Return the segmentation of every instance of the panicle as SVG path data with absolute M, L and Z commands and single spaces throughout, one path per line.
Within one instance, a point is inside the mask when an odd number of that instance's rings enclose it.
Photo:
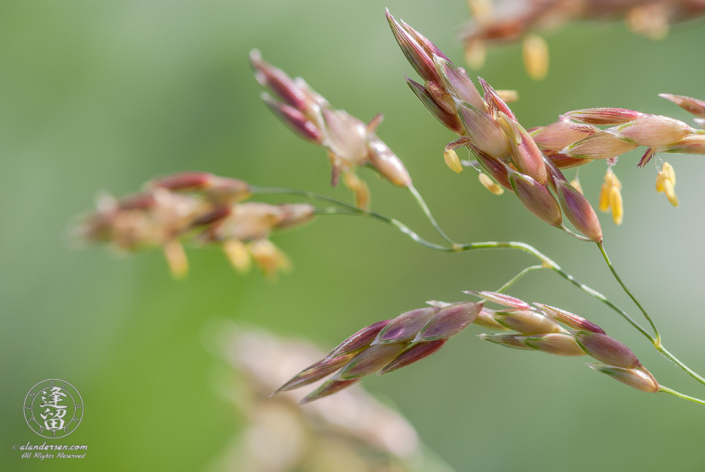
M 522 336 L 513 334 L 496 334 L 490 335 L 485 333 L 477 335 L 480 339 L 504 346 L 522 350 L 533 350 L 533 348 L 525 344 Z
M 531 308 L 529 304 L 517 298 L 505 294 L 488 291 L 464 291 L 463 293 L 474 295 L 494 303 L 504 306 L 519 310 L 527 310 Z
M 463 126 L 457 114 L 447 111 L 445 107 L 438 103 L 428 91 L 425 87 L 409 78 L 405 76 L 406 81 L 409 87 L 432 115 L 448 129 L 456 134 L 461 135 L 465 133 Z
M 512 118 L 500 111 L 498 121 L 508 138 L 512 151 L 511 158 L 519 172 L 529 176 L 542 184 L 546 184 L 548 177 L 546 166 L 544 160 L 543 155 L 534 141 L 522 126 Z
M 502 128 L 495 118 L 489 114 L 483 111 L 478 109 L 467 103 L 461 103 L 458 108 L 459 117 L 464 127 L 467 136 L 472 142 L 474 147 L 498 159 L 504 159 L 509 157 L 511 150 L 509 141 Z
M 679 141 L 689 134 L 691 129 L 686 123 L 668 117 L 655 115 L 647 115 L 619 126 L 607 129 L 607 132 L 619 138 L 631 143 L 641 146 L 648 146 L 653 147 L 664 146 Z
M 291 129 L 301 137 L 326 149 L 332 166 L 332 185 L 336 186 L 341 174 L 347 176 L 353 174 L 357 166 L 370 166 L 392 184 L 401 187 L 409 187 L 412 180 L 402 162 L 383 141 L 374 133 L 382 120 L 382 115 L 377 115 L 368 125 L 344 111 L 333 109 L 326 100 L 315 92 L 300 78 L 293 80 L 283 72 L 264 62 L 259 51 L 253 50 L 251 54 L 251 61 L 255 70 L 255 75 L 260 84 L 269 87 L 284 103 L 278 101 L 266 94 L 261 96 L 270 109 Z M 369 200 L 367 186 L 353 175 L 348 181 L 355 195 L 358 207 L 365 208 Z M 406 31 L 406 39 L 414 40 Z M 431 68 L 435 70 L 431 59 Z M 422 102 L 427 97 L 421 96 Z M 446 117 L 438 117 L 442 120 Z
M 596 126 L 588 124 L 576 123 L 568 121 L 560 121 L 544 127 L 540 127 L 532 130 L 529 133 L 539 148 L 546 153 L 557 153 L 566 147 L 586 137 L 596 133 L 600 130 Z
M 367 375 L 388 373 L 414 363 L 436 352 L 446 343 L 449 338 L 459 333 L 476 320 L 483 307 L 482 303 L 461 302 L 457 303 L 432 303 L 436 306 L 417 309 L 404 313 L 396 318 L 373 324 L 359 331 L 330 352 L 324 359 L 303 370 L 276 391 L 291 390 L 321 379 L 327 375 L 334 374 L 329 380 L 302 401 L 304 403 L 329 395 L 345 388 L 353 383 L 340 383 L 355 381 Z

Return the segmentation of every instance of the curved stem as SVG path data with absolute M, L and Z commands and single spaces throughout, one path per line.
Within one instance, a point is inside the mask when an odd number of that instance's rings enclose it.
M 661 336 L 654 322 L 640 303 L 632 294 L 620 278 L 610 260 L 605 250 L 603 242 L 597 243 L 605 261 L 613 275 L 627 295 L 628 295 L 641 311 L 651 326 L 655 334 L 655 336 L 651 339 L 654 345 L 658 350 L 661 345 Z
M 664 347 L 664 346 L 660 345 L 655 348 L 666 358 L 682 369 L 692 377 L 704 385 L 705 385 L 705 378 L 704 378 L 695 372 L 686 365 L 679 360 L 674 356 Z
M 525 275 L 530 272 L 536 270 L 547 269 L 542 265 L 536 265 L 530 266 L 525 268 L 521 271 L 515 276 L 503 285 L 503 286 L 496 290 L 497 293 L 501 293 L 509 288 L 519 280 Z
M 457 246 L 457 244 L 447 236 L 437 223 L 430 210 L 421 195 L 418 191 L 412 184 L 407 187 L 416 200 L 424 213 L 438 233 L 447 243 L 453 246 Z
M 659 386 L 659 392 L 668 393 L 682 399 L 688 400 L 696 403 L 705 405 L 705 401 L 697 398 L 686 395 L 676 391 L 664 386 Z
M 252 187 L 252 192 L 263 194 L 268 193 L 292 195 L 334 204 L 342 208 L 328 208 L 316 210 L 318 214 L 337 214 L 369 217 L 393 226 L 416 242 L 428 248 L 444 252 L 459 252 L 480 249 L 508 248 L 522 251 L 535 257 L 542 262 L 541 266 L 534 266 L 527 268 L 502 287 L 500 291 L 505 289 L 518 280 L 530 270 L 538 270 L 538 267 L 551 269 L 575 286 L 605 304 L 621 316 L 648 339 L 660 353 L 705 386 L 705 379 L 684 364 L 663 347 L 660 340 L 660 336 L 649 316 L 624 285 L 613 267 L 602 245 L 598 244 L 603 255 L 614 276 L 626 292 L 642 311 L 656 333 L 656 337 L 653 336 L 627 313 L 600 293 L 588 286 L 580 282 L 571 275 L 563 270 L 559 265 L 532 246 L 525 243 L 512 241 L 506 242 L 489 241 L 472 243 L 463 245 L 455 244 L 451 247 L 447 247 L 432 243 L 424 239 L 404 224 L 397 220 L 371 211 L 361 209 L 333 198 L 311 192 L 293 189 L 260 187 Z

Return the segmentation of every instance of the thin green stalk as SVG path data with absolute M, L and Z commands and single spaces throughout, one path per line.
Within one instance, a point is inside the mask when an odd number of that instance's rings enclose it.
M 682 399 L 688 400 L 696 403 L 705 405 L 705 401 L 697 398 L 686 395 L 676 391 L 664 386 L 659 386 L 659 392 L 669 393 L 670 394 Z
M 451 247 L 447 247 L 432 243 L 424 239 L 404 224 L 397 220 L 371 211 L 361 209 L 333 198 L 311 192 L 293 189 L 280 188 L 252 187 L 253 193 L 261 193 L 284 194 L 302 197 L 334 204 L 342 208 L 329 208 L 318 210 L 318 214 L 336 214 L 366 216 L 393 226 L 416 242 L 428 248 L 444 252 L 459 252 L 480 249 L 486 249 L 507 248 L 519 250 L 535 257 L 543 263 L 540 267 L 551 269 L 580 289 L 603 303 L 619 314 L 636 329 L 649 339 L 660 353 L 705 386 L 705 379 L 684 364 L 663 347 L 660 340 L 660 336 L 651 319 L 642 307 L 622 282 L 611 263 L 602 245 L 598 245 L 609 267 L 617 281 L 642 311 L 656 333 L 656 337 L 653 336 L 627 313 L 612 302 L 603 295 L 590 287 L 580 282 L 562 269 L 559 265 L 532 246 L 525 243 L 512 241 L 506 242 L 489 241 L 472 243 L 463 245 L 455 244 Z M 515 277 L 510 283 L 516 282 L 520 277 Z
M 531 266 L 525 268 L 503 285 L 503 286 L 496 290 L 497 293 L 501 293 L 509 288 L 513 285 L 529 272 L 536 270 L 547 269 L 542 265 L 537 265 Z
M 449 238 L 440 227 L 433 216 L 429 208 L 425 202 L 421 195 L 418 191 L 412 184 L 407 187 L 416 200 L 424 213 L 438 233 L 446 242 L 452 246 L 457 246 L 459 245 Z
M 628 295 L 641 311 L 653 329 L 655 336 L 650 338 L 657 349 L 661 346 L 661 336 L 654 322 L 640 303 L 632 294 L 620 278 L 610 260 L 605 250 L 603 242 L 597 243 L 605 261 L 613 275 L 627 295 Z
M 679 360 L 674 356 L 662 345 L 656 347 L 657 350 L 665 357 L 683 370 L 698 381 L 704 385 L 705 385 L 705 378 L 704 378 L 695 372 L 686 365 Z

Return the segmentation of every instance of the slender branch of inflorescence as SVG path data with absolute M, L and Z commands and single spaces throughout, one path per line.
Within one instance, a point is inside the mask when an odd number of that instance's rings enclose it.
M 421 195 L 418 191 L 413 185 L 409 185 L 408 188 L 418 203 L 424 213 L 436 230 L 441 237 L 449 244 L 455 247 L 459 245 L 449 238 L 440 227 L 433 216 L 429 208 L 425 202 Z
M 669 393 L 670 394 L 682 399 L 705 405 L 705 400 L 703 400 L 683 394 L 664 386 L 659 386 L 659 392 Z
M 605 261 L 613 275 L 624 291 L 628 295 L 641 311 L 651 326 L 655 334 L 652 341 L 657 349 L 661 346 L 661 336 L 655 324 L 644 308 L 629 290 L 619 276 L 611 262 L 605 250 L 603 242 L 597 243 Z
M 496 293 L 502 293 L 513 285 L 518 281 L 525 275 L 530 272 L 537 270 L 545 269 L 549 268 L 542 265 L 536 265 L 530 266 L 525 268 L 498 289 L 497 288 Z
M 535 257 L 541 261 L 542 265 L 528 267 L 518 274 L 506 284 L 499 291 L 505 290 L 528 272 L 542 268 L 551 269 L 575 286 L 603 303 L 615 311 L 650 341 L 661 354 L 705 386 L 705 379 L 679 360 L 662 346 L 658 332 L 651 319 L 643 308 L 623 283 L 614 269 L 602 245 L 598 245 L 613 274 L 625 291 L 642 311 L 656 333 L 656 337 L 650 333 L 627 313 L 599 292 L 575 279 L 572 275 L 563 270 L 558 264 L 529 244 L 513 241 L 500 242 L 496 241 L 479 242 L 467 244 L 459 244 L 455 243 L 450 247 L 443 246 L 427 241 L 400 221 L 368 210 L 364 210 L 331 197 L 296 189 L 264 187 L 253 186 L 251 192 L 261 194 L 280 194 L 296 196 L 319 201 L 336 205 L 341 208 L 328 208 L 316 210 L 318 214 L 337 214 L 359 216 L 365 216 L 385 223 L 395 227 L 414 241 L 425 247 L 444 252 L 459 252 L 482 249 L 489 249 L 506 248 L 519 250 Z M 667 393 L 674 392 L 669 389 Z M 431 214 L 429 210 L 427 216 Z

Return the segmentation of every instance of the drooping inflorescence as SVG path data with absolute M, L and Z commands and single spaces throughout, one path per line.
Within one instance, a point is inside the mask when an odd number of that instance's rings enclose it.
M 466 61 L 471 68 L 480 68 L 484 64 L 486 47 L 523 41 L 524 63 L 529 76 L 536 80 L 544 79 L 548 71 L 548 47 L 546 41 L 536 33 L 544 30 L 554 30 L 559 26 L 572 21 L 589 20 L 599 20 L 606 21 L 623 19 L 630 30 L 656 40 L 664 38 L 668 33 L 671 24 L 692 19 L 705 14 L 705 3 L 690 0 L 503 0 L 495 3 L 491 0 L 467 0 L 474 18 L 464 27 L 461 35 L 465 48 Z
M 183 172 L 156 179 L 146 184 L 144 191 L 118 199 L 108 196 L 100 196 L 96 211 L 83 218 L 75 232 L 85 241 L 109 243 L 120 250 L 129 251 L 159 247 L 163 249 L 173 275 L 178 278 L 188 273 L 188 261 L 182 245 L 184 240 L 192 240 L 200 244 L 215 244 L 221 246 L 232 265 L 240 272 L 248 271 L 251 257 L 267 276 L 271 276 L 290 265 L 288 259 L 268 238 L 273 231 L 303 225 L 315 217 L 315 208 L 307 204 L 291 204 L 273 205 L 256 202 L 242 202 L 251 195 L 250 185 L 242 181 L 201 172 Z
M 356 205 L 360 208 L 367 208 L 369 204 L 369 191 L 367 185 L 355 173 L 356 166 L 370 166 L 392 184 L 401 187 L 410 187 L 411 179 L 402 162 L 382 140 L 374 133 L 382 121 L 382 114 L 377 114 L 367 125 L 343 110 L 336 110 L 320 95 L 314 91 L 302 78 L 292 79 L 285 73 L 264 61 L 259 51 L 253 50 L 250 54 L 250 61 L 255 71 L 255 77 L 262 86 L 270 89 L 281 101 L 276 100 L 266 93 L 262 93 L 262 98 L 272 111 L 291 129 L 301 137 L 326 149 L 332 166 L 331 184 L 336 187 L 342 173 L 344 184 L 355 193 Z
M 566 179 L 561 170 L 584 165 L 596 160 L 607 160 L 610 168 L 605 179 L 610 191 L 599 198 L 602 211 L 612 210 L 614 222 L 621 225 L 623 215 L 620 185 L 611 169 L 618 156 L 642 146 L 648 147 L 638 165 L 642 168 L 657 153 L 676 153 L 705 154 L 705 132 L 673 118 L 618 108 L 591 108 L 564 113 L 556 123 L 527 130 L 523 128 L 507 104 L 487 82 L 478 77 L 484 92 L 482 97 L 463 69 L 456 66 L 431 42 L 403 21 L 397 21 L 387 11 L 387 17 L 396 40 L 405 56 L 424 81 L 423 85 L 407 77 L 407 83 L 431 114 L 460 137 L 447 145 L 444 151 L 444 160 L 451 169 L 459 173 L 463 164 L 454 150 L 466 146 L 476 161 L 468 163 L 481 170 L 480 183 L 497 196 L 505 189 L 513 193 L 528 210 L 548 224 L 565 230 L 563 215 L 588 239 L 600 243 L 602 239 L 602 232 L 594 210 L 578 188 Z M 662 94 L 664 98 L 672 101 L 696 116 L 695 120 L 701 127 L 705 122 L 705 102 L 688 97 Z M 663 165 L 670 179 L 665 179 L 660 171 L 657 188 L 667 194 L 670 202 L 677 206 L 674 190 L 675 174 L 671 165 Z
M 301 400 L 302 404 L 333 394 L 358 382 L 362 377 L 373 374 L 381 375 L 405 367 L 434 353 L 442 347 L 450 337 L 459 333 L 472 323 L 492 329 L 515 332 L 499 334 L 479 334 L 481 339 L 512 348 L 538 351 L 567 357 L 590 356 L 602 363 L 588 365 L 596 371 L 607 374 L 628 385 L 643 391 L 655 393 L 659 391 L 659 384 L 628 347 L 605 334 L 603 329 L 584 318 L 561 309 L 537 303 L 533 306 L 519 299 L 496 292 L 466 292 L 481 298 L 479 303 L 465 302 L 453 303 L 429 302 L 432 306 L 406 312 L 396 318 L 375 323 L 355 333 L 330 352 L 326 357 L 303 370 L 279 388 L 276 392 L 293 390 L 329 377 L 322 385 Z M 484 307 L 487 302 L 502 305 L 501 309 L 494 310 Z

